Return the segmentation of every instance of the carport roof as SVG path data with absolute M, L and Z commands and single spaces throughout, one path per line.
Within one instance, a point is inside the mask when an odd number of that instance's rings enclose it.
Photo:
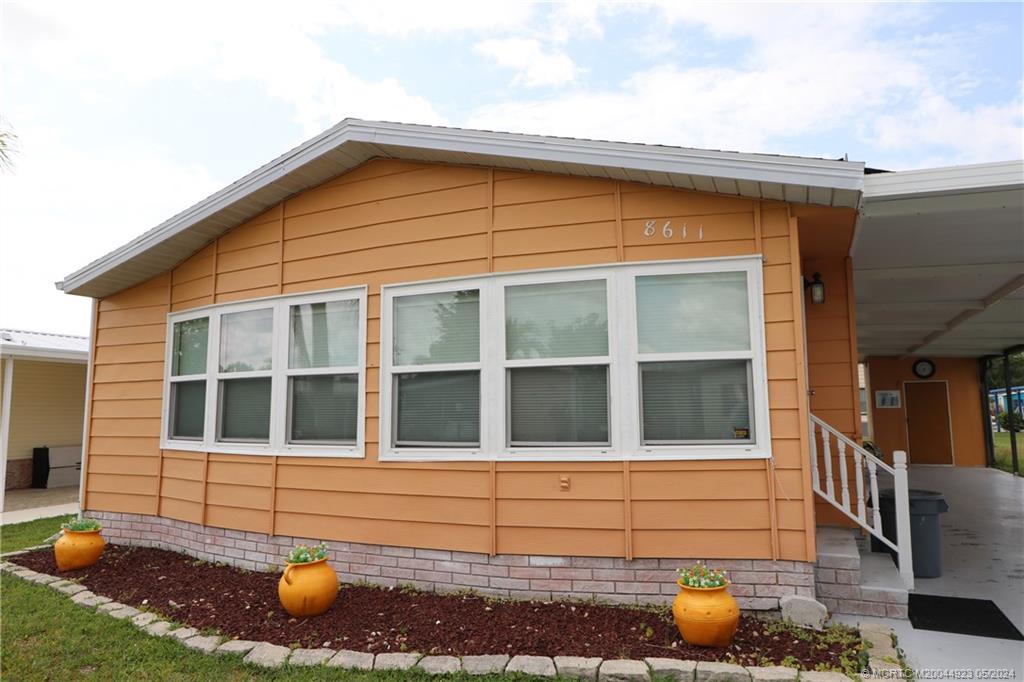
M 863 207 L 852 249 L 859 353 L 863 356 L 985 356 L 1024 343 L 1024 160 L 866 175 Z
M 0 357 L 17 357 L 26 359 L 51 360 L 86 363 L 88 359 L 89 339 L 81 336 L 7 329 L 0 329 Z
M 832 206 L 859 207 L 865 164 L 840 160 L 720 151 L 381 122 L 346 119 L 119 248 L 64 278 L 57 286 L 67 293 L 101 298 L 165 272 L 220 235 L 291 196 L 322 183 L 372 158 L 394 158 L 606 178 L 742 196 Z

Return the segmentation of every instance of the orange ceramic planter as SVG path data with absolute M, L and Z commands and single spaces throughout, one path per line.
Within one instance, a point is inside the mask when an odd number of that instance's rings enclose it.
M 321 614 L 329 608 L 336 598 L 339 587 L 336 573 L 327 563 L 325 558 L 317 561 L 296 564 L 288 563 L 278 585 L 279 598 L 283 608 L 293 617 L 307 617 Z
M 54 545 L 55 560 L 59 571 L 69 571 L 90 566 L 96 563 L 103 551 L 105 544 L 99 529 L 90 531 L 73 531 L 64 529 L 60 537 Z
M 728 583 L 722 587 L 702 588 L 689 587 L 677 581 L 681 590 L 674 600 L 672 610 L 675 622 L 685 641 L 691 645 L 711 647 L 725 647 L 730 644 L 738 626 L 739 610 L 737 602 L 728 591 Z

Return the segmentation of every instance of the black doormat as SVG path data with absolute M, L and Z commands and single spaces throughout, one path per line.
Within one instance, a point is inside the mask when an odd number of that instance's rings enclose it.
M 915 629 L 927 630 L 1012 640 L 1024 640 L 1024 636 L 1005 615 L 993 601 L 987 600 L 918 594 L 911 593 L 909 597 L 909 620 Z

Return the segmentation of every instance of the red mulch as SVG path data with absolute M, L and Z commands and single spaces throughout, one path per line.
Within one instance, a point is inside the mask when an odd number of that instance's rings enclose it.
M 458 655 L 490 654 L 573 655 L 618 658 L 668 657 L 695 660 L 733 660 L 742 664 L 780 663 L 790 655 L 810 670 L 820 663 L 838 667 L 844 645 L 825 642 L 818 633 L 807 641 L 790 635 L 765 633 L 765 622 L 744 614 L 733 644 L 726 650 L 686 646 L 666 611 L 566 602 L 495 601 L 476 596 L 449 595 L 344 584 L 334 605 L 323 615 L 307 619 L 293 619 L 280 606 L 277 595 L 278 574 L 254 572 L 198 561 L 185 555 L 164 550 L 108 545 L 98 565 L 62 574 L 58 573 L 51 550 L 41 550 L 11 558 L 14 562 L 34 570 L 78 581 L 94 592 L 132 606 L 144 608 L 199 629 L 210 628 L 234 638 L 316 647 L 345 648 L 370 652 L 405 651 Z

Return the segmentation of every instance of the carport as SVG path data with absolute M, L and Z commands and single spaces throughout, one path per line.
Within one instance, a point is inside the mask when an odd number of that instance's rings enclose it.
M 907 450 L 910 464 L 986 465 L 988 425 L 980 383 L 980 359 L 1003 354 L 1006 349 L 1024 344 L 1024 162 L 1016 161 L 913 171 L 872 173 L 865 176 L 864 205 L 851 250 L 854 271 L 858 348 L 861 359 L 867 361 L 873 438 L 886 451 Z M 899 406 L 876 407 L 877 391 L 898 391 Z
M 1020 541 L 1024 528 L 1024 479 L 986 467 L 990 427 L 983 383 L 983 360 L 1024 344 L 1024 162 L 1017 161 L 903 172 L 874 172 L 865 177 L 864 204 L 851 249 L 854 278 L 858 355 L 865 364 L 870 431 L 867 435 L 888 457 L 895 449 L 908 451 L 910 487 L 942 491 L 951 508 L 942 518 L 943 577 L 917 580 L 914 593 L 991 599 L 1019 630 L 1024 630 L 1024 553 Z M 1024 654 L 1022 642 L 911 630 L 904 624 L 901 642 L 924 659 L 915 662 L 930 667 L 947 663 L 960 668 L 974 660 L 997 668 L 1002 663 L 1018 669 Z

